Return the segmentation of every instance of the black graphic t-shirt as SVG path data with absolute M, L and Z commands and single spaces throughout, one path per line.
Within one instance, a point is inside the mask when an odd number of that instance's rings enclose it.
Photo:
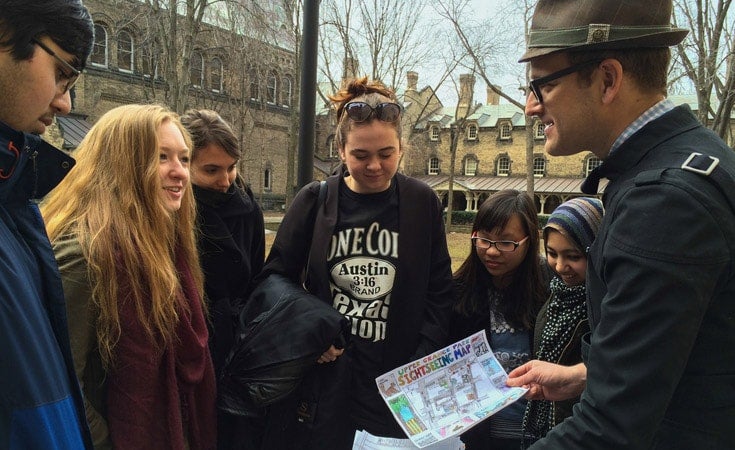
M 327 262 L 334 308 L 351 320 L 352 343 L 346 354 L 351 363 L 353 416 L 358 424 L 382 423 L 393 420 L 385 404 L 380 397 L 374 380 L 382 371 L 382 353 L 398 258 L 398 196 L 394 181 L 388 190 L 374 194 L 359 194 L 352 191 L 344 184 L 340 185 L 339 216 L 327 255 Z

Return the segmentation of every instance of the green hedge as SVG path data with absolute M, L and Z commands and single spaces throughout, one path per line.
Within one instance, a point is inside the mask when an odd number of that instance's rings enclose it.
M 469 211 L 452 211 L 452 226 L 472 226 L 477 212 Z M 539 230 L 543 229 L 547 222 L 550 214 L 538 214 L 538 224 Z M 442 216 L 442 220 L 446 222 L 446 210 Z

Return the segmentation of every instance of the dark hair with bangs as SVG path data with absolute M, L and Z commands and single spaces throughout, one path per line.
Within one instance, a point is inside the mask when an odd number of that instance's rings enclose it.
M 518 216 L 528 237 L 528 248 L 525 258 L 515 272 L 509 285 L 502 290 L 506 301 L 498 306 L 498 310 L 510 324 L 531 328 L 535 321 L 535 317 L 540 307 L 546 299 L 547 292 L 541 270 L 542 264 L 539 253 L 539 235 L 537 210 L 533 201 L 526 193 L 515 190 L 503 190 L 494 194 L 482 203 L 475 218 L 471 232 L 482 231 L 491 232 L 504 228 L 513 216 Z M 454 275 L 455 284 L 458 288 L 455 310 L 464 315 L 481 314 L 488 313 L 490 308 L 485 293 L 492 282 L 491 276 L 476 253 L 474 246 L 470 243 L 468 256 Z M 483 295 L 476 295 L 479 291 Z

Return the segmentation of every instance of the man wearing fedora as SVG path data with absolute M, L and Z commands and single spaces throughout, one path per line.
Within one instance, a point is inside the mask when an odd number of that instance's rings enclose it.
M 530 448 L 537 449 L 735 449 L 735 189 L 735 155 L 719 137 L 699 124 L 687 106 L 676 107 L 666 96 L 666 79 L 671 47 L 683 41 L 688 31 L 671 27 L 672 0 L 540 0 L 535 8 L 526 52 L 520 62 L 528 62 L 531 79 L 525 112 L 545 123 L 546 150 L 550 155 L 561 156 L 590 151 L 604 161 L 581 186 L 586 194 L 596 194 L 600 177 L 609 179 L 603 198 L 605 213 L 597 238 L 589 250 L 587 285 L 590 332 L 584 339 L 582 352 L 587 371 L 582 395 L 571 416 Z M 531 362 L 510 373 L 509 385 L 529 385 L 547 399 L 555 399 L 573 384 L 563 368 Z

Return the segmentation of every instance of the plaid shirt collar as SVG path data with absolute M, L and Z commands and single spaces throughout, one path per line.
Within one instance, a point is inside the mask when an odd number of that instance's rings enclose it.
M 648 123 L 660 117 L 675 108 L 674 102 L 666 98 L 653 106 L 647 110 L 628 126 L 618 137 L 613 144 L 608 155 L 608 156 L 618 149 L 622 144 L 624 142 Z

